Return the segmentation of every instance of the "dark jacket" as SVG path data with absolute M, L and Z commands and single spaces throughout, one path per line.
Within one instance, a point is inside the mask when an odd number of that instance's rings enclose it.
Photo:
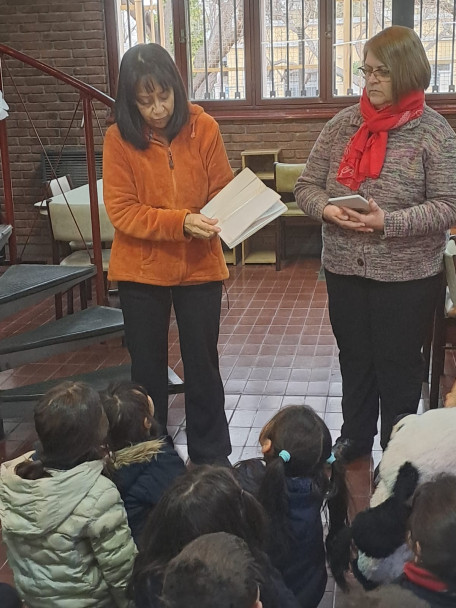
M 273 567 L 269 558 L 266 554 L 261 551 L 252 551 L 257 562 L 262 580 L 260 587 L 260 598 L 264 608 L 299 608 L 299 603 L 291 591 L 286 586 L 279 571 Z M 135 608 L 163 608 L 158 599 L 162 589 L 162 577 L 160 574 L 151 572 L 148 576 L 142 583 L 135 586 L 134 594 Z
M 14 588 L 9 585 L 5 583 L 0 583 L 0 606 L 3 608 L 22 608 L 22 602 L 17 592 Z
M 326 558 L 323 537 L 323 529 L 321 517 L 322 500 L 319 494 L 313 491 L 313 481 L 308 478 L 288 478 L 287 482 L 289 506 L 288 520 L 291 534 L 286 551 L 282 549 L 285 539 L 277 538 L 277 530 L 274 530 L 274 522 L 272 517 L 272 532 L 268 550 L 272 563 L 281 573 L 285 583 L 293 592 L 302 608 L 316 608 L 324 593 L 327 581 Z M 253 493 L 257 493 L 265 472 L 265 467 L 262 459 L 253 459 L 239 463 L 236 467 L 239 482 L 244 489 Z
M 422 586 L 409 580 L 404 573 L 396 582 L 398 584 L 404 589 L 411 591 L 415 596 L 427 602 L 431 608 L 456 608 L 456 591 L 435 591 Z
M 176 477 L 184 473 L 186 469 L 184 463 L 176 451 L 162 439 L 142 442 L 115 452 L 114 471 L 112 475 L 112 479 L 118 489 L 124 503 L 133 538 L 137 545 L 149 513 L 157 503 L 163 493 Z

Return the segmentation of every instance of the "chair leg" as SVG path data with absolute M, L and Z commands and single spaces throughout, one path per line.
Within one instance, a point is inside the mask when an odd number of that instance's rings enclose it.
M 74 312 L 74 303 L 73 294 L 73 290 L 72 288 L 67 291 L 67 314 L 73 314 Z
M 87 309 L 88 304 L 87 299 L 87 286 L 86 281 L 84 281 L 79 284 L 80 300 L 81 311 Z
M 423 382 L 428 383 L 430 379 L 429 377 L 430 371 L 431 355 L 432 341 L 433 331 L 434 319 L 429 329 L 424 342 L 422 351 L 423 353 L 424 365 Z
M 277 221 L 276 230 L 276 271 L 281 271 L 282 246 L 282 221 L 280 217 L 275 221 Z
M 62 318 L 63 314 L 63 308 L 62 295 L 61 293 L 57 293 L 54 297 L 55 315 L 56 319 L 58 319 Z
M 432 344 L 430 394 L 429 403 L 430 409 L 436 409 L 439 403 L 440 387 L 440 378 L 444 371 L 445 355 L 445 313 L 444 309 L 445 303 L 445 289 L 444 287 L 439 298 L 435 314 L 434 321 Z

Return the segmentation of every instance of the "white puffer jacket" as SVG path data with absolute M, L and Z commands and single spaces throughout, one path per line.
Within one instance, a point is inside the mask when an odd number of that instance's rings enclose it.
M 439 474 L 446 473 L 454 475 L 456 471 L 456 408 L 441 408 L 428 411 L 421 415 L 410 415 L 402 419 L 393 429 L 391 437 L 380 464 L 380 480 L 370 502 L 370 507 L 375 507 L 385 501 L 392 493 L 399 469 L 408 460 L 419 472 L 419 484 L 432 480 Z M 387 558 L 375 559 L 360 552 L 357 563 L 359 569 L 365 578 L 378 583 L 386 583 L 394 581 L 402 572 L 404 563 L 413 557 L 410 550 L 405 543 Z
M 127 608 L 126 589 L 132 570 L 136 549 L 130 533 L 123 504 L 115 485 L 102 474 L 102 461 L 87 462 L 67 471 L 49 469 L 51 477 L 27 481 L 14 473 L 15 466 L 29 454 L 19 459 L 2 464 L 0 474 L 0 514 L 3 540 L 7 548 L 8 560 L 14 574 L 16 587 L 29 608 Z

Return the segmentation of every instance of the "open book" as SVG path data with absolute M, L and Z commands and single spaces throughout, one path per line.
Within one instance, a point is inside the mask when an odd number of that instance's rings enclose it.
M 216 218 L 220 221 L 216 224 L 222 229 L 219 235 L 226 244 L 231 249 L 256 232 L 287 210 L 287 206 L 280 200 L 279 194 L 264 184 L 249 168 L 245 168 L 224 188 L 208 203 L 201 209 L 201 213 L 210 218 Z

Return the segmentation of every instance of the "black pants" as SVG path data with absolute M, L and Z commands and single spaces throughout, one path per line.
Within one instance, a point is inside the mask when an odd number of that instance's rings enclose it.
M 425 279 L 400 282 L 381 282 L 354 276 L 338 275 L 325 270 L 329 302 L 330 319 L 340 352 L 339 356 L 343 387 L 342 407 L 343 415 L 342 437 L 354 440 L 369 448 L 377 432 L 377 422 L 380 405 L 381 417 L 381 447 L 386 448 L 395 419 L 401 414 L 416 413 L 420 399 L 423 377 L 423 364 L 422 347 L 427 333 L 430 329 L 434 310 L 442 279 L 441 274 Z
M 154 401 L 156 418 L 163 427 L 167 426 L 168 408 L 168 336 L 171 308 L 173 303 L 178 326 L 181 352 L 184 368 L 186 425 L 189 455 L 194 463 L 204 463 L 228 456 L 231 451 L 228 426 L 224 410 L 224 390 L 220 375 L 217 345 L 219 333 L 222 287 L 221 282 L 212 282 L 198 285 L 181 287 L 165 287 L 129 282 L 119 282 L 119 296 L 124 317 L 126 341 L 132 362 L 132 380 L 143 385 Z

